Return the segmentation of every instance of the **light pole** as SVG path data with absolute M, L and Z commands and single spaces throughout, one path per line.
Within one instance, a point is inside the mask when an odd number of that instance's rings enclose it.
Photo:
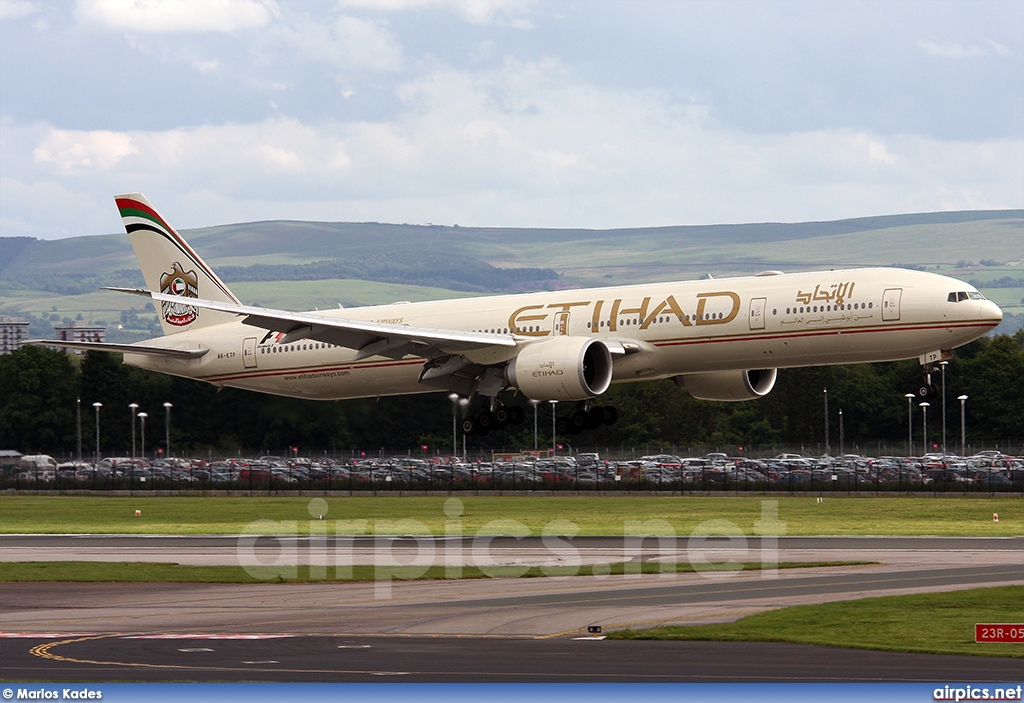
M 827 389 L 823 389 L 824 399 L 825 439 L 825 454 L 826 456 L 830 455 L 829 430 L 829 421 L 828 400 Z
M 81 415 L 81 401 L 79 396 L 76 400 L 76 427 L 77 449 L 77 464 L 76 469 L 80 469 L 82 461 L 82 438 Z
M 144 412 L 137 413 L 141 423 L 141 453 L 144 461 L 146 456 L 145 439 L 145 422 L 148 414 Z
M 907 455 L 911 457 L 913 444 L 912 435 L 912 403 L 916 394 L 910 393 L 905 394 L 908 404 L 908 434 Z
M 942 416 L 942 448 L 944 457 L 946 453 L 946 404 L 945 381 L 945 371 L 949 361 L 942 361 L 940 364 L 941 372 L 942 402 L 941 406 Z
M 540 401 L 534 399 L 530 399 L 529 402 L 533 407 L 534 411 L 534 451 L 538 451 L 538 411 L 537 409 Z
M 927 402 L 923 402 L 919 404 L 923 413 L 923 454 L 928 454 L 927 429 L 927 409 L 931 405 Z
M 467 398 L 460 398 L 458 402 L 461 408 L 463 413 L 465 413 L 466 409 L 470 404 L 470 400 Z M 466 436 L 463 432 L 462 443 L 462 459 L 464 462 L 467 455 L 466 444 Z
M 552 456 L 557 456 L 556 431 L 556 412 L 557 400 L 550 400 L 549 402 L 552 408 Z
M 841 457 L 844 453 L 844 431 L 843 412 L 841 408 L 838 412 L 839 420 L 839 431 L 840 453 Z
M 133 463 L 136 458 L 136 444 L 135 421 L 136 414 L 139 406 L 136 402 L 129 404 L 131 423 L 132 450 L 131 453 Z
M 966 395 L 962 395 L 958 397 L 961 405 L 961 457 L 966 457 L 965 440 L 965 402 L 969 397 Z
M 170 421 L 171 409 L 173 406 L 171 402 L 166 402 L 162 405 L 165 409 L 165 459 L 169 461 L 171 452 L 170 451 L 169 433 L 170 427 Z
M 102 407 L 102 403 L 98 402 L 94 402 L 93 405 L 95 411 L 96 447 L 96 457 L 94 466 L 94 470 L 97 468 L 100 460 L 100 408 Z
M 457 412 L 459 397 L 459 395 L 453 392 L 448 395 L 452 408 L 453 446 L 452 453 L 452 457 L 457 456 Z

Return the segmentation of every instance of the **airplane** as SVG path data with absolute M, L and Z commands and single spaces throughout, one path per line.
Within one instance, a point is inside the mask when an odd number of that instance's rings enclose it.
M 124 364 L 214 384 L 285 396 L 324 400 L 441 392 L 484 401 L 461 423 L 464 434 L 482 434 L 524 421 L 524 408 L 502 402 L 501 392 L 513 389 L 530 401 L 576 402 L 571 412 L 556 421 L 559 434 L 574 434 L 617 421 L 617 409 L 596 402 L 612 383 L 670 379 L 700 400 L 749 401 L 770 393 L 782 368 L 919 359 L 927 376 L 916 392 L 922 399 L 936 395 L 931 375 L 954 349 L 988 333 L 1002 321 L 1002 310 L 970 285 L 940 274 L 894 268 L 846 269 L 790 274 L 774 271 L 743 277 L 643 284 L 299 312 L 244 305 L 141 193 L 116 196 L 115 200 L 145 280 L 146 289 L 110 289 L 150 298 L 158 307 L 164 336 L 132 344 L 31 340 L 38 345 L 122 353 Z

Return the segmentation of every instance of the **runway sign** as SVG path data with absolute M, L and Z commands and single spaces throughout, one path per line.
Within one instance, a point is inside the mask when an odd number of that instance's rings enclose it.
M 975 629 L 975 641 L 978 643 L 1024 643 L 1024 623 L 1010 624 L 976 624 Z

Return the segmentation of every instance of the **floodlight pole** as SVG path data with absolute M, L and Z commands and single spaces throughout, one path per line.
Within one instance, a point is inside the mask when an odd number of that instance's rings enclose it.
M 136 416 L 139 405 L 136 403 L 132 403 L 128 405 L 130 411 L 131 429 L 131 440 L 132 444 L 131 457 L 134 462 L 136 459 L 136 444 L 135 421 Z

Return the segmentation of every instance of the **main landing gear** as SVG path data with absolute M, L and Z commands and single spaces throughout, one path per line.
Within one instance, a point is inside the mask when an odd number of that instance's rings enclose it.
M 461 427 L 463 434 L 470 436 L 483 436 L 511 425 L 521 425 L 525 419 L 525 410 L 518 406 L 505 406 L 497 403 L 483 405 L 478 411 L 462 420 Z M 558 435 L 567 436 L 577 435 L 587 430 L 593 430 L 603 426 L 616 424 L 618 417 L 618 410 L 612 406 L 593 406 L 587 401 L 577 405 L 569 415 L 556 419 L 555 430 Z
M 580 403 L 568 416 L 557 419 L 555 425 L 556 433 L 560 435 L 577 435 L 587 430 L 597 429 L 603 425 L 611 425 L 616 423 L 618 419 L 618 410 L 612 406 L 590 406 L 589 402 Z
M 474 414 L 463 419 L 461 425 L 463 433 L 468 436 L 483 436 L 494 430 L 499 430 L 511 425 L 521 425 L 525 419 L 525 411 L 520 406 L 506 406 L 498 404 L 492 408 L 486 405 Z

